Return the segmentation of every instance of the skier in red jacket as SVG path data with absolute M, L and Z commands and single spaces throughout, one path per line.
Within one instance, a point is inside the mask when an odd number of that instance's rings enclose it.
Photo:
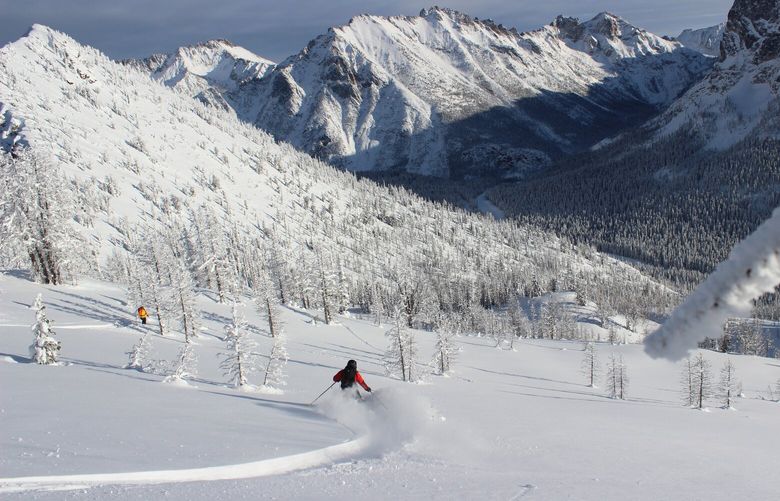
M 362 386 L 369 394 L 372 390 L 365 382 L 361 375 L 357 370 L 357 364 L 355 360 L 349 360 L 345 368 L 341 370 L 333 376 L 333 382 L 339 382 L 340 380 L 342 390 L 350 388 L 354 385 L 355 381 Z

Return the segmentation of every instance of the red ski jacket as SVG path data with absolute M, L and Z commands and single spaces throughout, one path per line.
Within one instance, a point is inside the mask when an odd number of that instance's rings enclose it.
M 367 385 L 359 372 L 356 372 L 355 377 L 355 381 L 363 387 L 367 391 L 371 391 L 369 386 Z M 341 381 L 344 371 L 343 369 L 336 373 L 333 377 L 333 382 L 337 382 Z

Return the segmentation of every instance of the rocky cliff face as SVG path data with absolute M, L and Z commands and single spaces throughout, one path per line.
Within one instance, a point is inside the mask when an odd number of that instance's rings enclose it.
M 752 135 L 759 137 L 780 137 L 780 124 L 777 118 L 779 108 L 778 95 L 780 91 L 780 0 L 737 0 L 729 13 L 720 49 L 720 57 L 711 73 L 676 102 L 658 119 L 650 125 L 659 129 L 662 136 L 684 129 L 698 134 L 705 140 L 708 148 L 725 149 Z
M 780 54 L 780 3 L 776 0 L 737 0 L 729 13 L 726 31 L 721 48 L 721 61 L 741 54 L 745 51 L 751 52 L 753 64 L 760 64 L 778 58 Z

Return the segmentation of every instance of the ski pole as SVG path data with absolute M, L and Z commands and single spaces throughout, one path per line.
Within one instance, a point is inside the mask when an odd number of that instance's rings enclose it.
M 335 382 L 332 384 L 325 390 L 316 398 L 308 405 L 312 405 L 336 384 L 336 382 Z

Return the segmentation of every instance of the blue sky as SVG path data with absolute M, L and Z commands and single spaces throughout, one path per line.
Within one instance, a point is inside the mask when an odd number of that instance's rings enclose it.
M 113 58 L 140 57 L 156 52 L 169 52 L 179 46 L 216 38 L 225 38 L 274 61 L 279 61 L 303 48 L 309 40 L 326 31 L 328 27 L 346 23 L 352 16 L 363 13 L 386 15 L 412 15 L 433 4 L 450 7 L 480 18 L 487 18 L 522 31 L 534 29 L 548 23 L 559 14 L 587 19 L 604 10 L 612 12 L 639 26 L 662 35 L 677 35 L 683 28 L 711 26 L 724 20 L 734 0 L 547 0 L 436 0 L 424 1 L 400 0 L 393 2 L 369 0 L 33 0 L 0 0 L 0 45 L 19 38 L 34 23 L 41 23 L 67 33 L 82 42 L 97 47 Z

